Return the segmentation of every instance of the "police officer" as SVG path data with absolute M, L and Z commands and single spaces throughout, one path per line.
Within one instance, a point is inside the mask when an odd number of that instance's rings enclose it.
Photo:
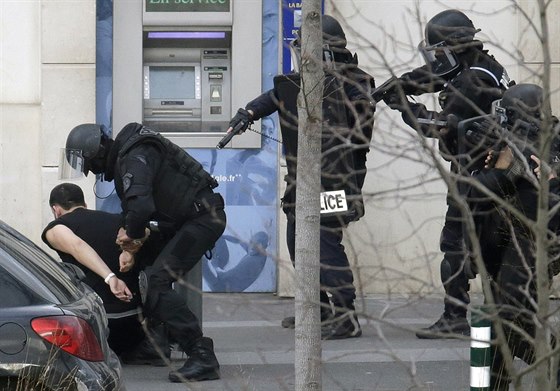
M 155 254 L 155 259 L 149 269 L 148 290 L 144 310 L 147 317 L 165 324 L 172 340 L 176 341 L 188 357 L 183 367 L 169 374 L 169 379 L 174 382 L 219 379 L 219 365 L 214 352 L 212 339 L 203 336 L 198 320 L 188 307 L 184 298 L 172 289 L 172 283 L 188 272 L 215 243 L 225 230 L 226 220 L 223 200 L 220 194 L 213 191 L 218 183 L 202 167 L 199 163 L 182 149 L 154 131 L 138 123 L 130 123 L 121 130 L 114 140 L 107 136 L 100 126 L 93 124 L 82 124 L 71 130 L 66 143 L 66 158 L 86 174 L 90 171 L 103 176 L 106 181 L 114 180 L 116 191 L 121 201 L 122 211 L 121 229 L 116 239 L 123 249 L 134 253 L 140 249 Z M 157 238 L 145 236 L 145 229 L 153 219 L 169 228 Z
M 80 187 L 71 183 L 63 183 L 56 186 L 51 190 L 49 201 L 55 220 L 49 223 L 43 231 L 41 238 L 48 246 L 57 252 L 61 260 L 78 266 L 85 274 L 84 282 L 90 286 L 102 299 L 108 318 L 110 332 L 108 339 L 109 346 L 119 355 L 140 343 L 144 336 L 137 309 L 139 304 L 138 277 L 138 269 L 123 273 L 119 271 L 119 258 L 122 249 L 114 242 L 120 226 L 120 215 L 87 209 L 83 193 Z M 153 363 L 162 362 L 161 358 L 152 347 L 147 357 Z M 100 225 L 105 229 L 99 230 Z
M 536 270 L 535 263 L 536 238 L 531 222 L 536 222 L 539 203 L 539 185 L 536 176 L 546 169 L 549 181 L 551 209 L 559 202 L 560 184 L 556 172 L 550 170 L 550 165 L 541 163 L 538 157 L 539 133 L 544 125 L 543 88 L 533 84 L 520 84 L 510 88 L 496 104 L 507 130 L 505 145 L 499 152 L 492 152 L 488 158 L 486 168 L 474 176 L 485 189 L 473 185 L 468 194 L 471 207 L 476 211 L 474 215 L 484 263 L 490 277 L 493 301 L 486 301 L 497 305 L 495 313 L 499 314 L 501 322 L 493 321 L 494 330 L 502 326 L 512 358 L 518 357 L 531 365 L 535 359 L 534 339 L 537 327 L 544 327 L 536 324 Z M 510 381 L 500 348 L 496 347 L 492 363 L 491 390 L 508 390 Z M 545 143 L 550 146 L 550 163 L 558 163 L 558 137 L 557 120 L 548 114 L 547 118 L 552 118 L 550 138 Z M 557 235 L 560 227 L 560 215 L 556 212 L 551 218 L 548 225 L 549 230 Z M 489 196 L 490 192 L 498 196 L 503 202 L 494 201 Z M 496 159 L 491 155 L 500 153 Z
M 485 154 L 473 154 L 465 166 L 460 167 L 457 156 L 460 148 L 456 127 L 452 126 L 454 122 L 491 112 L 492 102 L 500 97 L 511 83 L 504 68 L 483 49 L 483 43 L 473 38 L 480 30 L 475 28 L 471 20 L 462 12 L 453 9 L 441 12 L 430 19 L 425 28 L 425 40 L 419 45 L 419 49 L 425 60 L 425 65 L 401 76 L 391 89 L 386 92 L 382 99 L 392 108 L 401 111 L 403 120 L 423 136 L 438 139 L 441 153 L 445 159 L 451 161 L 451 171 L 458 173 L 467 174 L 483 167 Z M 458 334 L 469 335 L 470 329 L 466 316 L 467 305 L 470 301 L 468 293 L 469 285 L 468 280 L 463 271 L 464 253 L 461 212 L 449 194 L 447 200 L 448 208 L 441 236 L 440 248 L 444 255 L 441 265 L 441 278 L 446 294 L 444 301 L 444 312 L 434 324 L 422 330 L 416 334 L 418 338 L 448 338 Z M 439 92 L 439 101 L 442 111 L 429 111 L 424 104 L 409 102 L 404 95 L 416 95 Z M 436 124 L 448 124 L 444 128 Z
M 329 220 L 321 218 L 320 239 L 320 263 L 322 339 L 338 339 L 359 337 L 362 333 L 355 310 L 354 300 L 356 296 L 352 273 L 342 242 L 342 228 L 364 215 L 361 200 L 361 190 L 366 174 L 366 158 L 372 134 L 374 106 L 370 103 L 370 93 L 375 84 L 373 78 L 358 67 L 357 56 L 350 53 L 346 48 L 347 41 L 340 23 L 330 15 L 323 15 L 322 20 L 323 41 L 325 50 L 323 59 L 326 77 L 325 96 L 323 103 L 324 122 L 332 127 L 323 126 L 323 162 L 322 175 L 322 187 L 337 187 L 327 181 L 324 176 L 339 177 L 339 186 L 346 188 L 346 194 L 352 194 L 360 200 L 351 205 L 346 214 Z M 229 132 L 240 128 L 244 130 L 254 121 L 279 111 L 281 118 L 281 129 L 288 174 L 286 178 L 286 191 L 282 199 L 283 209 L 287 216 L 287 244 L 291 259 L 295 260 L 295 201 L 297 161 L 297 113 L 296 102 L 299 89 L 298 59 L 300 46 L 299 37 L 293 44 L 294 74 L 275 76 L 275 87 L 250 102 L 231 119 Z M 346 151 L 334 148 L 330 153 L 326 151 L 325 140 L 326 133 L 337 127 L 339 133 L 329 140 L 344 138 L 348 141 Z M 295 327 L 295 317 L 287 317 L 282 322 L 283 327 L 291 328 Z M 350 167 L 350 172 L 344 172 Z M 331 295 L 330 301 L 327 292 Z

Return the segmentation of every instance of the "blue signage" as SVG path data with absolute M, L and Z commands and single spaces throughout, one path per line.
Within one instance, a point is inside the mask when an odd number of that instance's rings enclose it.
M 302 1 L 282 0 L 282 39 L 283 48 L 282 63 L 282 73 L 285 74 L 289 73 L 293 69 L 291 55 L 289 48 L 292 41 L 296 38 L 302 22 Z M 324 9 L 324 0 L 322 0 L 322 4 L 321 5 L 323 11 Z

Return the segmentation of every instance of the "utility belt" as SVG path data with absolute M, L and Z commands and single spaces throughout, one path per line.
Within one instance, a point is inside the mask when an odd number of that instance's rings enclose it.
M 165 219 L 161 221 L 157 220 L 153 220 L 149 222 L 149 229 L 154 232 L 160 232 L 163 234 L 174 234 L 186 221 L 194 219 L 200 216 L 211 212 L 215 210 L 225 209 L 225 203 L 223 198 L 220 193 L 214 193 L 209 187 L 198 192 L 195 200 L 187 211 L 179 219 L 172 221 Z

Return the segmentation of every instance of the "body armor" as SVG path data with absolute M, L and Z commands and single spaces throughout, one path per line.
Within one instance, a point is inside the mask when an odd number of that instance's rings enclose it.
M 478 55 L 478 61 L 468 68 L 468 71 L 476 75 L 478 89 L 485 90 L 484 97 L 475 102 L 479 110 L 485 113 L 490 114 L 492 110 L 492 102 L 501 98 L 503 92 L 513 84 L 504 68 L 492 57 L 484 53 Z M 480 148 L 470 142 L 461 129 L 457 129 L 457 151 L 461 167 L 468 173 L 474 171 L 479 170 L 483 167 L 487 152 L 487 148 Z M 465 107 L 462 112 L 452 113 L 457 116 L 459 121 L 470 119 L 478 116 L 481 114 L 473 112 L 471 108 Z M 447 92 L 455 88 L 461 93 L 461 86 L 454 86 L 454 80 L 450 81 L 451 86 L 440 93 L 440 104 L 445 110 L 446 102 Z M 455 151 L 453 144 L 448 146 L 451 151 Z M 455 77 L 459 78 L 461 74 Z
M 342 225 L 358 220 L 364 214 L 362 194 L 357 182 L 354 158 L 354 149 L 351 142 L 353 129 L 349 129 L 348 113 L 345 106 L 342 85 L 334 76 L 326 75 L 325 80 L 323 106 L 322 148 L 321 167 L 321 202 L 321 222 Z M 298 134 L 297 107 L 297 97 L 299 93 L 300 78 L 299 74 L 278 75 L 274 79 L 275 89 L 279 100 L 281 133 L 285 150 L 288 174 L 285 179 L 287 184 L 283 200 L 283 210 L 288 214 L 295 214 Z
M 199 192 L 204 189 L 212 189 L 218 186 L 217 181 L 203 169 L 202 165 L 181 148 L 171 142 L 159 134 L 144 126 L 124 130 L 117 137 L 122 136 L 125 141 L 119 150 L 117 158 L 117 167 L 120 167 L 120 160 L 135 146 L 141 143 L 151 143 L 160 149 L 164 155 L 153 185 L 153 197 L 157 213 L 155 218 L 176 223 L 180 223 L 186 220 L 192 211 L 194 202 Z M 126 192 L 126 184 L 122 177 L 116 175 L 115 184 L 117 192 L 122 200 L 122 194 Z M 125 132 L 130 134 L 121 134 Z

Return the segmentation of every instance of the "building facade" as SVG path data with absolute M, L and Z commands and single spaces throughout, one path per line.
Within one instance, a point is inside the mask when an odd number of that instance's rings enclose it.
M 47 201 L 50 189 L 59 182 L 57 175 L 60 153 L 69 130 L 79 123 L 109 121 L 116 131 L 129 121 L 144 121 L 142 109 L 142 37 L 137 35 L 155 29 L 142 24 L 142 14 L 150 0 L 5 0 L 0 3 L 0 140 L 1 218 L 40 244 L 41 230 L 52 217 Z M 364 293 L 414 292 L 420 289 L 439 289 L 439 237 L 445 211 L 445 186 L 434 170 L 432 161 L 397 115 L 379 103 L 365 189 L 367 210 L 364 218 L 349 227 L 346 237 L 346 246 L 356 269 L 360 288 Z M 553 0 L 547 10 L 548 34 L 540 36 L 540 26 L 534 31 L 526 17 L 537 26 L 541 25 L 534 1 L 391 1 L 325 0 L 325 11 L 342 21 L 351 51 L 357 53 L 362 67 L 373 75 L 379 85 L 392 74 L 398 75 L 422 63 L 416 47 L 422 38 L 423 26 L 430 17 L 446 7 L 463 9 L 481 31 L 477 36 L 517 82 L 551 83 L 553 113 L 560 114 L 560 24 L 554 23 L 560 15 L 560 0 Z M 218 289 L 276 291 L 282 295 L 290 295 L 290 267 L 283 239 L 283 216 L 278 204 L 283 180 L 280 145 L 272 140 L 277 137 L 275 118 L 263 122 L 261 130 L 270 136 L 247 148 L 242 146 L 218 152 L 207 146 L 185 147 L 222 178 L 230 215 L 229 242 L 225 243 L 231 270 L 242 263 L 250 271 L 260 267 L 265 275 L 251 288 L 256 279 L 240 286 Z M 302 5 L 298 2 L 271 0 L 231 0 L 232 16 L 225 24 L 232 34 L 254 34 L 260 43 L 255 53 L 232 57 L 232 90 L 247 92 L 237 97 L 231 107 L 240 107 L 257 92 L 270 88 L 272 77 L 282 71 L 284 14 Z M 111 186 L 95 184 L 95 178 L 91 175 L 76 182 L 84 188 L 89 205 L 108 210 L 117 209 L 118 205 L 111 203 Z M 251 257 L 249 243 L 266 244 L 267 255 L 264 260 Z M 141 48 L 129 57 L 122 55 L 128 42 Z M 232 37 L 231 54 L 246 51 Z M 129 72 L 138 74 L 128 79 L 122 61 L 130 61 Z M 115 12 L 119 15 L 137 15 L 138 19 L 114 18 Z M 213 21 L 199 24 L 205 32 Z M 227 178 L 243 178 L 238 183 Z

